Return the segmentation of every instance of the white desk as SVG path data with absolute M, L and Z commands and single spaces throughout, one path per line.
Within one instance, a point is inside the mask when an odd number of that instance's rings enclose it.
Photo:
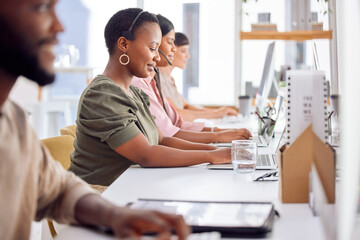
M 279 212 L 281 216 L 279 219 L 275 219 L 272 233 L 268 234 L 267 239 L 285 240 L 326 239 L 323 230 L 319 217 L 313 217 L 310 209 L 307 204 L 282 204 L 278 198 L 278 182 L 255 182 L 241 174 L 236 174 L 231 170 L 208 170 L 205 164 L 190 167 L 180 168 L 141 168 L 137 166 L 132 167 L 123 173 L 103 194 L 104 197 L 114 203 L 122 206 L 139 198 L 165 199 L 182 200 L 235 201 L 269 201 L 274 203 L 275 207 Z M 75 227 L 66 226 L 58 229 L 59 239 L 114 239 L 113 237 L 86 229 Z M 259 154 L 271 152 L 274 147 L 272 143 L 268 148 L 259 148 Z M 262 175 L 265 171 L 254 171 L 253 177 Z
M 136 166 L 129 169 L 114 182 L 103 194 L 105 198 L 118 205 L 123 205 L 141 198 L 173 199 L 190 200 L 238 201 L 272 201 L 282 217 L 275 220 L 272 232 L 267 239 L 285 240 L 294 239 L 325 239 L 319 217 L 313 217 L 307 204 L 281 204 L 278 199 L 278 182 L 247 182 L 242 175 L 235 175 L 232 170 L 209 170 L 203 165 L 198 165 L 194 167 L 158 169 L 160 168 L 144 169 Z M 114 239 L 108 236 L 83 229 L 74 227 L 66 227 L 58 231 L 59 239 Z M 264 171 L 257 171 L 254 175 L 260 175 Z

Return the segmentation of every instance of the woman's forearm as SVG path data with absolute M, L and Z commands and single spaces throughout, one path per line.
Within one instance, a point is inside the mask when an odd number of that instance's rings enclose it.
M 230 162 L 231 158 L 230 149 L 224 148 L 216 148 L 216 150 L 186 150 L 178 149 L 161 145 L 150 145 L 144 135 L 140 134 L 113 150 L 133 162 L 138 164 L 143 167 L 183 167 L 203 163 L 214 163 L 218 164 Z M 160 144 L 175 145 L 180 148 L 190 147 L 188 146 L 196 147 L 201 145 L 196 144 L 192 145 L 184 141 L 178 140 L 174 138 L 167 138 L 163 137 Z
M 210 151 L 196 150 L 183 150 L 171 148 L 166 146 L 158 145 L 154 145 L 150 147 L 149 151 L 152 154 L 144 154 L 144 158 L 139 165 L 143 167 L 183 167 L 188 166 L 205 163 L 212 163 Z
M 179 138 L 173 137 L 164 137 L 160 143 L 160 145 L 162 145 L 174 148 L 185 150 L 213 150 L 217 149 L 216 147 L 211 145 L 207 144 L 196 143 L 184 140 Z
M 179 130 L 174 136 L 174 137 L 183 139 L 191 142 L 202 143 L 210 143 L 217 142 L 217 133 L 213 132 L 196 132 L 183 130 Z
M 178 149 L 161 145 L 150 145 L 144 135 L 140 134 L 127 142 L 114 149 L 119 154 L 135 163 L 136 163 L 143 167 L 181 167 L 204 163 L 216 163 L 218 164 L 230 162 L 231 158 L 230 149 L 224 148 L 216 148 L 216 150 L 186 150 Z M 191 146 L 201 146 L 196 144 L 192 145 L 184 141 L 171 138 L 167 139 L 163 137 L 160 144 L 175 145 L 180 148 L 183 148 Z
M 211 127 L 213 128 L 208 127 L 204 127 L 203 132 L 221 132 L 225 131 L 232 130 L 234 129 L 223 129 L 216 127 Z
M 245 139 L 249 139 L 252 136 L 250 132 L 246 129 L 235 129 L 231 130 L 219 131 L 217 130 L 213 132 L 196 132 L 181 130 L 177 132 L 174 136 L 175 137 L 183 139 L 188 141 L 200 143 L 205 143 L 230 142 L 233 140 Z
M 199 111 L 205 111 L 206 109 L 207 108 L 198 107 L 194 105 L 188 104 L 185 106 L 184 105 L 184 109 L 188 110 Z
M 215 118 L 213 119 L 221 117 L 219 114 L 214 111 L 210 110 L 206 110 L 202 111 L 186 109 L 177 109 L 178 113 L 187 121 L 192 121 L 199 118 L 206 118 L 208 119 Z

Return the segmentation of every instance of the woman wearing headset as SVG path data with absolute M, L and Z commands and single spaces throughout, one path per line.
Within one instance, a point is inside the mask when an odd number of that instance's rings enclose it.
M 186 166 L 203 163 L 212 163 L 218 164 L 231 162 L 230 148 L 219 149 L 210 145 L 192 143 L 177 138 L 165 137 L 157 127 L 149 108 L 149 97 L 139 89 L 130 85 L 134 76 L 146 78 L 152 74 L 155 66 L 160 60 L 158 50 L 162 37 L 158 21 L 155 15 L 135 8 L 118 11 L 108 22 L 105 29 L 105 39 L 109 54 L 109 59 L 103 74 L 96 76 L 83 92 L 80 98 L 77 119 L 77 130 L 74 144 L 75 148 L 71 155 L 71 163 L 70 170 L 90 184 L 109 185 L 128 168 L 133 164 L 138 164 L 143 167 L 173 167 Z
M 132 83 L 133 85 L 142 89 L 150 98 L 150 111 L 155 117 L 155 122 L 165 136 L 175 137 L 194 142 L 206 143 L 219 142 L 230 142 L 237 139 L 248 139 L 252 135 L 247 129 L 224 129 L 204 127 L 204 124 L 200 123 L 190 122 L 184 120 L 162 95 L 160 83 L 162 82 L 162 76 L 161 72 L 157 73 L 153 72 L 151 77 L 143 78 L 134 77 Z M 157 15 L 162 35 L 161 45 L 159 46 L 160 60 L 156 65 L 160 67 L 166 67 L 172 64 L 176 50 L 174 43 L 175 35 L 173 23 L 166 18 L 160 15 Z
M 177 50 L 174 54 L 173 58 L 172 65 L 166 66 L 160 68 L 162 93 L 166 97 L 169 102 L 184 119 L 188 121 L 192 121 L 198 118 L 221 118 L 227 115 L 237 116 L 237 112 L 235 109 L 228 107 L 224 106 L 217 109 L 206 108 L 202 108 L 189 104 L 180 93 L 179 93 L 175 84 L 175 81 L 171 74 L 174 68 L 177 67 L 181 69 L 184 69 L 190 56 L 189 51 L 189 41 L 185 34 L 177 32 L 175 35 L 175 39 L 174 43 Z

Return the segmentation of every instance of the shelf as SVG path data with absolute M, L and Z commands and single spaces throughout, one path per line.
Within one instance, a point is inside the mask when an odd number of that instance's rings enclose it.
M 332 39 L 332 30 L 326 31 L 315 30 L 311 31 L 307 31 L 302 31 L 281 32 L 275 31 L 259 31 L 245 32 L 241 31 L 240 34 L 240 39 L 243 40 L 287 40 L 302 41 L 316 39 Z
M 76 66 L 72 67 L 54 67 L 54 71 L 57 72 L 74 73 L 86 73 L 90 72 L 94 70 L 94 67 L 80 66 Z

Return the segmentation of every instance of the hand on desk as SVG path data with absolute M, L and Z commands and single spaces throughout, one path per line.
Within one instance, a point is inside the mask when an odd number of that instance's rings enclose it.
M 143 235 L 147 233 L 153 233 L 157 234 L 155 239 L 170 240 L 172 231 L 173 229 L 180 240 L 185 240 L 190 233 L 190 229 L 186 224 L 182 216 L 171 214 L 167 214 L 156 211 L 131 209 L 124 207 L 118 207 L 96 194 L 88 194 L 78 200 L 75 207 L 75 217 L 79 223 L 97 227 L 101 227 L 110 228 L 117 238 L 126 239 L 138 239 Z
M 218 149 L 211 151 L 210 156 L 211 158 L 210 163 L 213 164 L 220 164 L 231 163 L 231 148 L 218 148 Z
M 170 214 L 166 214 L 158 211 L 144 210 L 139 210 L 124 208 L 116 208 L 112 216 L 111 224 L 111 228 L 112 228 L 116 237 L 123 239 L 137 239 L 141 236 L 146 233 L 158 233 L 155 239 L 164 240 L 171 239 L 171 231 L 175 230 L 179 240 L 185 240 L 190 233 L 190 229 L 186 224 L 182 216 L 178 215 Z
M 238 112 L 234 109 L 230 107 L 222 106 L 224 107 L 221 107 L 215 110 L 215 113 L 217 113 L 217 117 L 220 118 L 224 117 L 225 116 L 237 116 L 238 114 Z
M 230 130 L 219 132 L 217 132 L 217 142 L 222 143 L 230 142 L 233 140 L 239 140 L 248 139 L 253 136 L 251 134 L 247 129 L 232 129 L 234 130 Z

